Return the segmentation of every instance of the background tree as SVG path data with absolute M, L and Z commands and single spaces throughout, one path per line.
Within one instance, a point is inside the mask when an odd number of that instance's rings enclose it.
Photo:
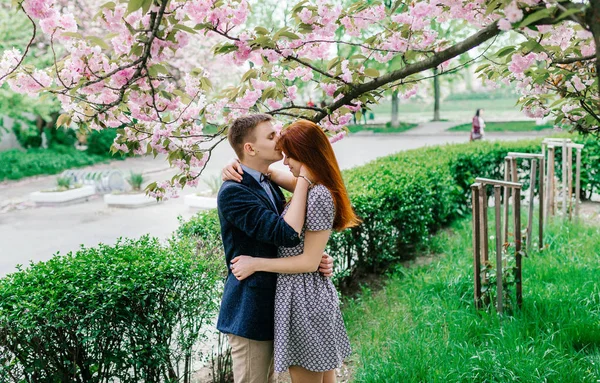
M 110 2 L 101 7 L 97 18 L 103 31 L 102 39 L 79 31 L 73 15 L 59 8 L 53 0 L 24 0 L 17 3 L 21 10 L 39 22 L 42 31 L 49 36 L 51 48 L 56 41 L 64 44 L 67 52 L 48 68 L 30 68 L 20 65 L 21 52 L 7 51 L 0 62 L 0 81 L 7 81 L 14 90 L 30 93 L 44 91 L 57 95 L 66 113 L 59 118 L 59 124 L 76 123 L 94 129 L 119 128 L 114 150 L 138 153 L 168 153 L 168 160 L 182 171 L 169 182 L 149 185 L 152 194 L 160 198 L 174 187 L 195 184 L 213 148 L 225 138 L 220 134 L 205 134 L 204 127 L 214 126 L 222 133 L 230 120 L 250 112 L 267 112 L 285 119 L 306 118 L 319 122 L 336 140 L 344 135 L 343 127 L 363 104 L 377 103 L 385 92 L 397 89 L 403 97 L 411 97 L 427 72 L 437 67 L 441 75 L 462 65 L 452 60 L 479 46 L 489 47 L 497 35 L 512 30 L 524 36 L 524 42 L 502 48 L 478 69 L 487 82 L 519 80 L 524 111 L 531 116 L 542 116 L 553 113 L 559 123 L 573 122 L 579 131 L 598 131 L 598 26 L 598 0 L 578 2 L 537 0 L 478 2 L 458 0 L 394 1 L 388 9 L 383 3 L 358 1 L 346 7 L 330 3 L 302 1 L 291 7 L 286 15 L 291 24 L 274 29 L 268 25 L 245 28 L 250 7 L 246 0 L 134 0 L 117 4 Z M 219 40 L 212 50 L 223 67 L 241 66 L 245 71 L 239 82 L 223 89 L 211 89 L 210 74 L 202 67 L 194 68 L 177 78 L 170 72 L 168 63 L 179 51 L 194 43 L 191 38 Z M 478 30 L 456 43 L 439 38 L 432 28 L 432 21 L 443 24 L 451 20 L 464 21 Z M 324 106 L 309 107 L 298 100 L 298 81 L 312 84 L 315 92 L 323 94 Z M 338 46 L 355 47 L 360 52 L 347 58 L 338 56 Z M 374 66 L 399 59 L 399 66 L 384 73 Z

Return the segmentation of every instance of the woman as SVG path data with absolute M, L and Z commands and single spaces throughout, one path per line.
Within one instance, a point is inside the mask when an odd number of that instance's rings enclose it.
M 470 141 L 478 140 L 483 138 L 484 134 L 485 123 L 482 117 L 482 109 L 477 109 L 475 115 L 472 120 L 472 128 L 471 132 Z
M 233 259 L 232 272 L 240 281 L 259 271 L 278 273 L 275 303 L 275 370 L 280 373 L 288 369 L 293 382 L 335 382 L 335 370 L 350 353 L 350 345 L 339 307 L 338 296 L 332 281 L 317 272 L 321 257 L 332 231 L 341 230 L 358 225 L 360 221 L 353 212 L 331 144 L 322 130 L 313 122 L 301 120 L 290 125 L 281 135 L 277 146 L 284 152 L 284 164 L 288 166 L 292 174 L 273 170 L 271 177 L 274 182 L 289 190 L 293 190 L 298 176 L 309 182 L 305 223 L 301 233 L 301 243 L 293 248 L 279 248 L 277 259 L 271 259 L 243 256 Z M 282 215 L 291 214 L 287 206 Z

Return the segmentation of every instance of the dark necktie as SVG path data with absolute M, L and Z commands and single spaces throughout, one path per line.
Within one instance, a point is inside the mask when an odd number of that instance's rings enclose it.
M 261 173 L 260 180 L 261 183 L 266 182 L 270 182 L 271 176 L 271 174 L 269 173 Z

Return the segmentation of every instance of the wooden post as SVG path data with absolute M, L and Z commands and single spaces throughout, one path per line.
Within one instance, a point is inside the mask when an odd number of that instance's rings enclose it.
M 511 188 L 505 186 L 504 191 L 504 235 L 503 237 L 505 241 L 508 239 L 509 210 L 510 204 L 509 200 L 510 198 L 510 192 Z M 510 166 L 511 164 L 510 157 L 505 157 L 505 168 L 504 181 L 509 183 L 510 179 Z
M 479 194 L 480 184 L 476 183 L 471 186 L 472 194 L 473 236 L 473 248 L 474 282 L 474 300 L 476 308 L 481 308 L 481 279 L 480 250 L 480 222 L 479 224 L 480 217 Z
M 502 269 L 502 253 L 503 243 L 501 225 L 501 190 L 502 186 L 498 185 L 494 186 L 495 223 L 496 245 L 496 259 L 497 301 L 497 312 L 501 314 L 503 311 L 503 302 Z
M 479 192 L 480 204 L 481 226 L 481 249 L 482 247 L 481 262 L 483 268 L 487 270 L 489 266 L 489 244 L 488 221 L 488 208 L 486 187 L 485 184 L 481 184 Z M 482 281 L 484 284 L 488 282 L 486 274 L 484 274 Z
M 568 177 L 567 158 L 567 149 L 566 140 L 562 142 L 562 201 L 562 208 L 563 218 L 567 218 L 567 181 Z
M 567 169 L 568 201 L 568 212 L 569 220 L 573 219 L 572 218 L 573 212 L 573 203 L 572 199 L 573 195 L 573 178 L 572 165 L 573 163 L 572 158 L 572 148 L 570 145 L 566 145 L 567 151 Z
M 514 221 L 515 243 L 515 256 L 516 262 L 515 271 L 516 291 L 516 295 L 517 305 L 520 309 L 522 306 L 522 281 L 521 250 L 522 246 L 520 214 L 520 189 L 515 187 L 514 194 L 514 199 L 515 203 L 514 208 Z
M 546 212 L 546 219 L 548 220 L 550 216 L 554 214 L 554 194 L 555 190 L 554 169 L 555 164 L 554 151 L 554 145 L 548 145 L 547 150 L 548 150 L 547 177 L 548 182 L 546 184 Z
M 575 201 L 575 214 L 576 218 L 579 218 L 579 210 L 581 189 L 580 182 L 581 160 L 581 156 L 582 150 L 581 148 L 577 148 L 576 157 L 576 189 L 575 194 L 576 192 Z
M 537 172 L 537 159 L 531 159 L 530 180 L 529 201 L 529 209 L 527 229 L 526 248 L 529 250 L 531 247 L 532 235 L 532 231 L 534 204 L 533 202 L 534 198 L 534 191 Z
M 544 183 L 544 179 L 545 159 L 543 156 L 540 160 L 539 177 L 539 186 L 538 190 L 539 198 L 539 215 L 538 219 L 539 229 L 539 250 L 543 249 L 543 237 L 544 215 L 544 208 L 545 200 L 544 187 L 545 187 Z

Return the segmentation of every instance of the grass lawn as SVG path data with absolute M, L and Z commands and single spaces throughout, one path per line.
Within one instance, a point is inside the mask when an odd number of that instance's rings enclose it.
M 523 261 L 523 309 L 512 316 L 499 316 L 493 311 L 476 311 L 473 304 L 471 221 L 467 219 L 455 223 L 450 230 L 442 232 L 431 239 L 430 250 L 439 255 L 430 265 L 410 268 L 397 267 L 381 291 L 374 293 L 365 288 L 360 297 L 345 303 L 343 311 L 354 351 L 354 380 L 360 382 L 596 382 L 600 377 L 600 243 L 600 228 L 554 221 L 546 230 L 546 240 L 550 247 L 543 252 L 533 251 Z
M 118 156 L 108 158 L 104 156 L 92 155 L 79 151 L 74 148 L 44 149 L 34 148 L 23 151 L 13 149 L 0 152 L 0 181 L 9 180 L 18 180 L 22 178 L 40 175 L 45 175 L 56 174 L 68 169 L 92 165 L 97 163 L 106 162 L 113 159 L 122 159 Z
M 524 117 L 523 113 L 520 111 L 520 107 L 516 105 L 517 98 L 497 98 L 499 99 L 475 100 L 442 100 L 440 106 L 440 118 L 452 121 L 459 121 L 470 122 L 473 115 L 478 107 L 484 109 L 484 118 L 492 120 L 518 120 Z M 424 122 L 433 120 L 433 100 L 400 100 L 399 109 L 399 119 L 403 121 L 412 122 Z M 375 117 L 378 121 L 382 119 L 389 121 L 391 118 L 391 101 L 388 98 L 379 104 L 370 106 Z
M 485 132 L 517 132 L 534 131 L 538 131 L 546 129 L 552 129 L 554 125 L 550 124 L 537 125 L 535 121 L 510 121 L 506 122 L 486 122 Z M 471 132 L 471 123 L 467 123 L 452 127 L 447 131 L 464 132 Z
M 380 124 L 352 125 L 348 125 L 348 128 L 352 134 L 361 131 L 369 131 L 375 133 L 397 133 L 404 132 L 413 128 L 419 124 L 414 123 L 410 123 L 400 122 L 398 127 L 392 127 L 390 123 L 386 124 Z

